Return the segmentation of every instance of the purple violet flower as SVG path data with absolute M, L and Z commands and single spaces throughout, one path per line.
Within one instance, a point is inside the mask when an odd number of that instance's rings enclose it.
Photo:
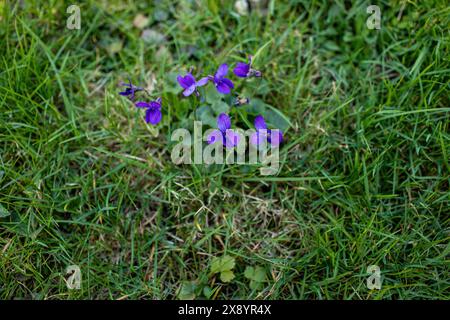
M 131 83 L 131 80 L 129 80 L 129 83 L 125 83 L 123 82 L 119 85 L 126 87 L 125 91 L 119 92 L 119 95 L 126 96 L 131 100 L 134 100 L 135 98 L 135 92 L 141 91 L 145 90 L 143 88 L 135 86 Z
M 251 67 L 252 63 L 252 57 L 250 54 L 249 59 L 249 63 L 238 62 L 233 72 L 237 76 L 242 78 L 251 77 L 262 77 L 262 73 L 260 71 L 256 70 Z
M 250 140 L 252 144 L 257 146 L 261 144 L 265 139 L 270 144 L 275 147 L 279 145 L 283 140 L 283 135 L 281 130 L 277 130 L 277 135 L 275 131 L 273 137 L 271 129 L 268 129 L 265 121 L 263 116 L 259 115 L 254 119 L 254 124 L 256 129 L 255 133 L 251 135 Z
M 187 73 L 184 77 L 180 75 L 178 75 L 177 80 L 181 87 L 184 89 L 183 94 L 185 97 L 190 96 L 194 91 L 198 97 L 199 93 L 197 88 L 206 85 L 210 78 L 206 77 L 202 78 L 198 81 L 196 81 L 194 77 L 191 73 Z
M 209 80 L 213 81 L 215 85 L 218 92 L 222 94 L 229 94 L 234 87 L 234 85 L 230 79 L 224 77 L 227 75 L 228 71 L 228 65 L 226 64 L 221 64 L 213 78 L 213 76 L 208 76 Z
M 239 141 L 239 135 L 231 129 L 231 121 L 229 116 L 222 112 L 217 118 L 217 122 L 218 130 L 214 130 L 214 131 L 210 133 L 207 139 L 208 144 L 212 144 L 221 139 L 222 144 L 226 147 L 233 147 L 238 145 Z
M 161 109 L 161 98 L 158 98 L 157 100 L 149 102 L 150 103 L 140 101 L 134 105 L 138 108 L 146 108 L 147 110 L 146 109 L 145 121 L 154 125 L 158 124 L 161 120 L 162 116 Z

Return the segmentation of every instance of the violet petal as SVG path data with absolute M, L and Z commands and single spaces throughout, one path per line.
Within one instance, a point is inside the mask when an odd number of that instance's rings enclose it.
M 230 118 L 227 114 L 223 113 L 222 113 L 218 116 L 217 121 L 217 125 L 219 129 L 221 132 L 225 132 L 226 130 L 231 128 L 231 122 Z
M 155 125 L 161 121 L 162 115 L 161 111 L 158 109 L 149 109 L 146 111 L 146 115 L 145 119 L 147 123 L 152 123 L 150 124 Z
M 149 103 L 141 101 L 140 101 L 136 103 L 135 102 L 135 106 L 139 108 L 149 108 L 152 106 Z
M 198 82 L 197 80 L 196 86 L 199 86 L 197 87 L 203 86 L 207 84 L 209 80 L 209 77 L 203 77 L 205 78 L 201 78 Z
M 263 129 L 267 129 L 267 126 L 265 121 L 263 117 L 264 116 L 259 115 L 255 118 L 254 123 L 254 125 L 257 131 L 258 130 Z
M 221 81 L 217 83 L 216 84 L 216 88 L 219 93 L 225 94 L 229 94 L 231 91 L 230 87 L 226 85 L 226 83 Z
M 238 62 L 234 70 L 234 74 L 239 77 L 243 77 L 243 78 L 247 77 L 250 69 L 250 65 L 242 62 Z
M 187 89 L 183 91 L 183 95 L 185 96 L 189 96 L 195 91 L 196 87 L 195 85 L 191 85 L 191 86 L 187 88 Z
M 227 74 L 228 70 L 228 66 L 227 64 L 224 64 L 220 65 L 215 75 L 217 78 L 221 78 L 225 76 Z

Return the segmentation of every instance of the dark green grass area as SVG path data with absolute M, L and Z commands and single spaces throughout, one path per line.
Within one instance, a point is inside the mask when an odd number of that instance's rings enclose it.
M 447 1 L 377 1 L 382 13 L 381 30 L 369 30 L 366 25 L 368 1 L 269 1 L 263 12 L 254 9 L 249 16 L 238 16 L 231 1 L 81 1 L 81 30 L 66 29 L 67 8 L 73 1 L 46 1 L 0 2 L 0 266 L 0 299 L 173 299 L 179 297 L 207 299 L 449 299 L 450 91 L 450 11 Z M 261 176 L 256 166 L 222 165 L 174 165 L 171 160 L 171 132 L 193 118 L 190 99 L 182 99 L 172 77 L 195 65 L 195 74 L 213 73 L 220 63 L 242 61 L 246 53 L 257 54 L 254 65 L 264 73 L 264 79 L 248 80 L 247 89 L 253 96 L 281 110 L 292 123 L 280 152 L 282 164 L 277 176 Z M 163 121 L 155 128 L 143 122 L 143 114 L 118 94 L 118 82 L 129 77 L 163 97 Z M 132 20 L 140 13 L 150 18 L 147 27 L 166 36 L 155 43 L 145 43 Z M 234 263 L 232 281 L 225 282 L 211 268 L 214 258 L 227 255 Z M 81 290 L 69 290 L 64 280 L 66 266 L 79 265 L 83 276 Z M 382 275 L 382 290 L 370 290 L 366 287 L 367 267 L 378 264 Z M 250 269 L 259 270 L 258 279 L 251 280 Z

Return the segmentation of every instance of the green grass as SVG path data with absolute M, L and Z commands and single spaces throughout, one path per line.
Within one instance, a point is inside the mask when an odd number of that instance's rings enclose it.
M 269 1 L 267 15 L 236 16 L 232 0 L 216 7 L 216 0 L 197 8 L 194 1 L 163 1 L 135 4 L 131 1 L 86 1 L 81 4 L 81 31 L 66 29 L 66 7 L 73 1 L 25 1 L 23 6 L 1 1 L 0 40 L 0 283 L 1 299 L 175 299 L 179 290 L 197 298 L 294 299 L 449 299 L 450 127 L 450 39 L 449 35 L 450 11 L 445 1 L 377 1 L 382 13 L 382 30 L 369 30 L 366 26 L 368 1 Z M 243 58 L 242 52 L 258 54 L 254 65 L 265 73 L 263 80 L 248 81 L 247 90 L 286 115 L 292 123 L 280 152 L 282 163 L 278 176 L 262 177 L 256 167 L 231 165 L 215 166 L 174 165 L 170 159 L 170 133 L 192 119 L 190 99 L 181 99 L 172 80 L 174 75 L 195 65 L 197 73 L 211 73 L 222 61 L 234 62 Z M 156 128 L 145 124 L 142 113 L 118 95 L 118 82 L 128 76 L 143 85 L 157 79 L 153 93 L 163 97 L 163 120 Z M 151 18 L 149 27 L 164 34 L 167 40 L 158 46 L 144 43 L 132 21 L 139 12 Z M 234 279 L 226 284 L 210 270 L 214 258 L 226 255 L 234 258 Z M 80 266 L 83 278 L 81 290 L 68 290 L 64 282 L 65 268 L 73 263 Z M 366 289 L 367 266 L 380 265 L 383 281 L 381 290 Z M 267 276 L 260 286 L 253 286 L 245 274 L 246 267 L 263 268 Z M 167 20 L 157 21 L 162 12 L 168 13 Z M 122 49 L 114 53 L 111 49 L 121 43 Z

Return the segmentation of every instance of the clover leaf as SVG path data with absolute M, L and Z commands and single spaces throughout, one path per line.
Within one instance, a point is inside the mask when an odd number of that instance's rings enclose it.
M 196 292 L 198 287 L 197 283 L 194 281 L 187 281 L 183 282 L 181 287 L 178 293 L 178 299 L 183 300 L 194 300 L 196 296 Z
M 235 266 L 235 259 L 229 255 L 225 255 L 225 256 L 218 258 L 220 257 L 215 257 L 212 262 L 211 265 L 211 273 L 214 274 L 220 273 L 220 277 L 221 281 L 227 283 L 234 279 L 234 274 L 232 270 Z
M 260 288 L 262 284 L 266 281 L 266 272 L 264 268 L 259 266 L 255 268 L 251 267 L 252 266 L 247 266 L 245 270 L 244 275 L 246 278 L 250 280 L 250 287 L 252 290 L 256 290 Z

